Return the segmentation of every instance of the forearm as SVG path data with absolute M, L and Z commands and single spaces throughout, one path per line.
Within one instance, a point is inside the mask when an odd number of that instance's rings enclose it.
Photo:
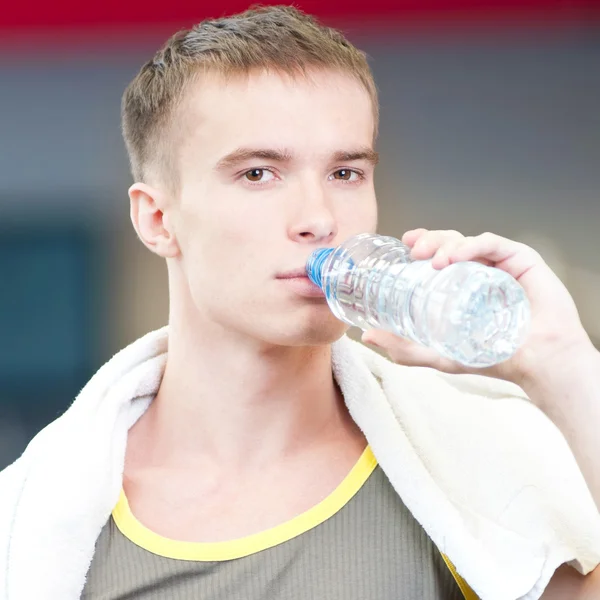
M 569 444 L 595 501 L 596 505 L 600 511 L 600 353 L 590 345 L 554 365 L 549 364 L 542 371 L 531 378 L 523 386 L 531 401 L 544 411 L 561 431 Z

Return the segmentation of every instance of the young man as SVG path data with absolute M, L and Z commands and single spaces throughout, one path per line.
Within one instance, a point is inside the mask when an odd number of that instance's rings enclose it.
M 378 110 L 375 86 L 364 56 L 335 31 L 288 7 L 271 7 L 205 23 L 175 35 L 132 81 L 123 98 L 123 127 L 135 181 L 130 190 L 132 223 L 144 245 L 167 261 L 170 298 L 169 326 L 126 348 L 99 371 L 66 414 L 39 434 L 18 461 L 0 475 L 0 598 L 7 600 L 162 598 L 421 600 L 540 598 L 600 598 L 600 447 L 595 434 L 600 428 L 600 356 L 584 332 L 568 291 L 530 247 L 490 234 L 467 239 L 455 232 L 411 231 L 403 236 L 417 259 L 432 258 L 439 269 L 456 260 L 480 260 L 508 271 L 522 283 L 532 303 L 533 321 L 528 341 L 512 360 L 474 375 L 390 334 L 370 331 L 362 339 L 387 349 L 396 366 L 344 337 L 347 327 L 332 315 L 323 297 L 303 275 L 306 259 L 316 247 L 335 246 L 355 233 L 376 231 L 377 215 L 373 178 Z

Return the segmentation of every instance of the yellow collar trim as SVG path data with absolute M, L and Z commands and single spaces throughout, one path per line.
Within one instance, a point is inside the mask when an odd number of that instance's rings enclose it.
M 479 598 L 468 584 L 460 575 L 457 571 L 454 565 L 446 555 L 442 553 L 441 555 L 444 561 L 451 572 L 463 595 L 466 600 L 480 600 Z
M 223 561 L 244 557 L 278 545 L 300 535 L 324 522 L 345 506 L 364 484 L 377 465 L 377 461 L 368 445 L 360 458 L 350 472 L 334 491 L 317 505 L 287 522 L 264 531 L 231 541 L 208 543 L 185 542 L 173 540 L 154 533 L 139 522 L 132 513 L 123 489 L 112 515 L 119 530 L 133 543 L 157 555 L 174 559 L 196 561 Z

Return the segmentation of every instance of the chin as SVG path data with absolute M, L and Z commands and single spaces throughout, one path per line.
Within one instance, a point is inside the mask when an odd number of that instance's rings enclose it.
M 289 322 L 283 326 L 286 330 L 277 332 L 271 331 L 271 338 L 273 342 L 279 345 L 296 347 L 301 346 L 314 346 L 329 345 L 340 339 L 351 327 L 331 315 L 325 320 L 317 320 L 310 322 L 298 323 L 293 326 Z

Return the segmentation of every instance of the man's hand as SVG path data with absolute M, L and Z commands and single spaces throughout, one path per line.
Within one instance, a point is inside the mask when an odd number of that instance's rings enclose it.
M 582 325 L 574 302 L 566 288 L 537 252 L 524 244 L 489 233 L 473 237 L 466 237 L 455 231 L 432 231 L 417 229 L 404 234 L 402 241 L 412 249 L 411 256 L 417 260 L 433 259 L 433 267 L 440 269 L 458 261 L 477 261 L 503 270 L 511 275 L 522 285 L 531 304 L 531 327 L 525 343 L 510 359 L 492 367 L 481 369 L 470 369 L 440 356 L 433 350 L 380 330 L 369 330 L 363 334 L 362 341 L 384 348 L 394 361 L 406 365 L 429 366 L 448 373 L 475 373 L 508 380 L 524 387 L 534 382 L 550 369 L 565 367 L 565 360 L 571 361 L 579 352 L 588 353 L 594 349 Z

